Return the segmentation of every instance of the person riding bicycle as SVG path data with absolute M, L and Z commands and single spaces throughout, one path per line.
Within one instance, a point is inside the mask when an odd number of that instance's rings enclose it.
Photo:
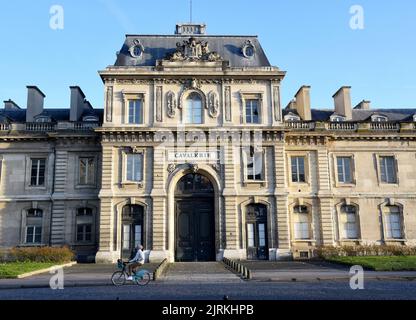
M 128 280 L 133 280 L 132 274 L 135 273 L 137 268 L 144 265 L 145 261 L 145 259 L 143 251 L 143 247 L 142 245 L 138 245 L 136 254 L 132 260 L 130 260 L 128 264 L 129 276 Z

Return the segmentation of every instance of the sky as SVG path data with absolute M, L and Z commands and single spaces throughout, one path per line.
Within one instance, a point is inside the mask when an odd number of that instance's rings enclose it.
M 333 109 L 332 95 L 343 85 L 352 86 L 352 99 L 354 106 L 364 99 L 372 101 L 372 106 L 379 108 L 416 108 L 416 0 L 381 1 L 377 0 L 210 0 L 193 0 L 193 21 L 207 23 L 207 33 L 211 35 L 257 35 L 272 65 L 288 72 L 282 84 L 282 100 L 283 108 L 291 100 L 301 85 L 311 85 L 312 108 Z M 70 91 L 68 86 L 79 85 L 95 108 L 102 108 L 104 99 L 103 84 L 97 72 L 114 63 L 117 51 L 121 50 L 125 34 L 173 34 L 176 23 L 190 21 L 189 0 L 35 0 L 2 0 L 0 7 L 0 101 L 11 99 L 26 108 L 26 85 L 37 85 L 46 95 L 45 108 L 69 108 Z M 51 28 L 51 21 L 56 22 L 50 11 L 55 4 L 63 8 L 63 29 Z M 358 11 L 350 12 L 353 5 L 359 5 L 363 13 L 363 20 L 356 20 Z M 360 27 L 351 29 L 351 22 Z

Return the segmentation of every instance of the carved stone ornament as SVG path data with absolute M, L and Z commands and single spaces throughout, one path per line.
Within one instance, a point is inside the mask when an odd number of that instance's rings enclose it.
M 247 40 L 244 44 L 242 48 L 242 53 L 244 57 L 249 59 L 253 58 L 256 52 L 256 48 L 255 47 L 252 43 L 251 40 Z
M 170 174 L 172 174 L 176 169 L 176 165 L 174 164 L 169 164 L 167 169 Z
M 198 40 L 194 37 L 191 37 L 188 41 L 183 41 L 182 45 L 179 41 L 176 45 L 177 47 L 174 53 L 167 56 L 166 59 L 172 61 L 172 62 L 177 61 L 210 61 L 214 62 L 223 60 L 221 56 L 216 52 L 212 52 L 210 51 L 208 42 L 203 42 Z
M 210 117 L 215 118 L 217 118 L 219 113 L 219 106 L 220 108 L 218 96 L 216 92 L 212 91 L 208 94 L 208 102 L 207 106 L 209 113 Z
M 220 166 L 217 162 L 216 164 L 213 164 L 211 165 L 213 169 L 217 172 L 220 172 Z
M 133 41 L 133 45 L 129 48 L 129 52 L 132 57 L 135 58 L 141 58 L 145 50 L 143 45 L 141 44 L 140 40 L 136 39 Z
M 192 172 L 196 174 L 199 170 L 199 165 L 197 164 L 190 164 L 190 168 Z
M 170 90 L 167 94 L 167 114 L 169 118 L 174 118 L 176 114 L 177 102 L 175 93 L 171 91 Z

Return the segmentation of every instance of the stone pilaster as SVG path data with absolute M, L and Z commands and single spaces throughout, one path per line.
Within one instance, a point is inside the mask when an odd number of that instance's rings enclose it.
M 236 174 L 235 170 L 237 161 L 234 148 L 230 145 L 223 149 L 224 151 L 224 192 L 223 190 L 224 202 L 225 228 L 225 244 L 224 257 L 238 259 L 244 258 L 242 256 L 243 250 L 240 250 L 239 235 L 238 216 L 236 190 Z
M 286 181 L 286 163 L 284 142 L 278 142 L 274 147 L 274 160 L 275 178 L 276 188 L 275 192 L 276 208 L 276 213 L 277 233 L 278 245 L 276 257 L 278 259 L 290 256 L 290 227 L 289 223 L 288 200 L 288 195 Z
M 322 240 L 322 244 L 327 245 L 333 245 L 334 243 L 333 212 L 332 208 L 333 208 L 332 201 L 330 193 L 330 181 L 329 160 L 328 151 L 324 148 L 319 148 L 317 152 L 318 175 L 319 195 L 321 224 Z
M 157 262 L 169 257 L 167 249 L 167 204 L 166 183 L 165 148 L 155 148 L 153 151 L 153 189 L 151 194 L 152 196 L 152 233 L 153 237 L 152 241 L 153 245 L 150 255 L 150 262 Z
M 65 245 L 65 201 L 61 200 L 57 200 L 53 202 L 52 208 L 51 231 L 51 245 L 56 246 Z M 54 184 L 55 188 L 54 193 L 54 197 L 64 196 L 66 191 L 68 162 L 68 152 L 59 150 L 60 151 L 56 151 L 55 160 Z
M 97 263 L 111 263 L 118 258 L 113 244 L 115 228 L 118 227 L 113 225 L 113 214 L 111 198 L 101 196 L 101 201 L 99 225 L 99 252 L 97 253 L 96 260 Z M 102 193 L 111 192 L 112 186 L 112 174 L 113 152 L 112 146 L 103 146 L 102 171 Z

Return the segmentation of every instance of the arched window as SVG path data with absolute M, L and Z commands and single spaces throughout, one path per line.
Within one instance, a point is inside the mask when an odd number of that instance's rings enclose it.
M 197 93 L 193 91 L 188 97 L 186 101 L 184 118 L 186 124 L 202 124 L 203 110 L 203 105 L 201 96 Z
M 359 221 L 358 216 L 357 207 L 352 205 L 343 205 L 341 208 L 341 212 L 342 234 L 342 238 L 345 239 L 350 239 L 350 240 L 359 238 Z
M 311 219 L 311 215 L 307 206 L 301 205 L 299 205 L 294 207 L 294 231 L 295 239 L 298 240 L 308 240 L 311 238 L 310 231 Z
M 28 244 L 41 244 L 42 242 L 42 229 L 43 215 L 43 211 L 39 209 L 31 209 L 27 211 L 26 219 L 25 238 L 25 242 Z
M 78 242 L 90 242 L 92 241 L 93 233 L 93 213 L 92 209 L 88 208 L 81 208 L 77 210 L 76 223 L 76 231 L 77 229 L 76 240 Z
M 385 209 L 385 226 L 386 238 L 389 239 L 402 239 L 403 237 L 402 218 L 400 207 L 396 206 L 387 206 Z

